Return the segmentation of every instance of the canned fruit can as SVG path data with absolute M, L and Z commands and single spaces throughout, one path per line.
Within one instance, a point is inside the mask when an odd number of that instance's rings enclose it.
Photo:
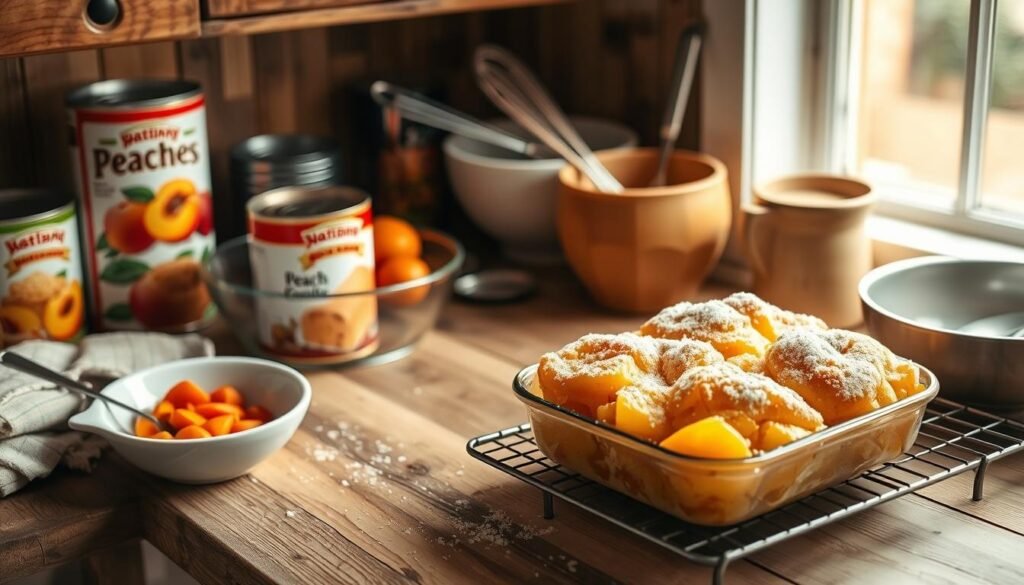
M 0 235 L 3 267 L 0 278 L 0 324 L 2 328 L 2 346 L 8 346 L 23 340 L 43 338 L 64 341 L 76 341 L 85 331 L 85 299 L 83 294 L 81 260 L 74 204 L 69 197 L 45 190 L 26 189 L 22 190 L 0 190 Z
M 184 81 L 134 80 L 109 80 L 84 86 L 67 95 L 73 159 L 80 198 L 85 253 L 94 321 L 101 329 L 152 329 L 183 332 L 204 326 L 216 312 L 201 277 L 202 266 L 211 256 L 215 246 L 204 98 L 197 83 Z
M 250 259 L 255 287 L 268 294 L 258 296 L 256 306 L 260 344 L 266 352 L 296 361 L 310 363 L 337 363 L 369 355 L 379 346 L 375 285 L 372 216 L 369 197 L 359 190 L 343 187 L 298 188 L 287 187 L 265 192 L 250 199 L 247 205 Z

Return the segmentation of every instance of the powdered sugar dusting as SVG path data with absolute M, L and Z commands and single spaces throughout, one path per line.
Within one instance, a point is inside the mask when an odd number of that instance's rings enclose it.
M 880 350 L 881 346 L 866 336 L 842 330 L 819 331 L 806 329 L 787 332 L 772 346 L 766 358 L 766 370 L 772 378 L 782 384 L 812 391 L 827 391 L 839 400 L 852 401 L 874 397 L 882 383 L 884 373 L 882 369 L 885 356 Z

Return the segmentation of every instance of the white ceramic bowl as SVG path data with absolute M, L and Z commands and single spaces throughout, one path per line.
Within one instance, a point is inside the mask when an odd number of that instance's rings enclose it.
M 247 404 L 263 404 L 275 417 L 259 427 L 238 433 L 204 439 L 182 440 L 161 440 L 136 437 L 132 432 L 135 414 L 95 399 L 88 409 L 72 417 L 68 423 L 71 428 L 100 435 L 107 439 L 116 452 L 134 465 L 152 474 L 182 483 L 201 484 L 224 481 L 241 475 L 287 443 L 305 416 L 311 400 L 311 388 L 305 377 L 291 367 L 266 360 L 243 357 L 206 357 L 174 361 L 134 373 L 109 384 L 101 393 L 145 410 L 151 410 L 173 384 L 185 379 L 191 379 L 206 390 L 225 384 L 232 384 L 244 395 Z
M 447 169 L 456 196 L 472 220 L 485 232 L 501 242 L 505 255 L 513 259 L 532 264 L 558 262 L 561 257 L 555 221 L 559 170 L 566 164 L 562 159 L 526 159 L 501 148 L 452 134 L 443 142 Z M 591 118 L 573 117 L 572 122 L 586 143 L 594 150 L 603 150 L 636 146 L 638 136 L 622 124 Z M 519 135 L 526 135 L 513 122 L 504 120 L 491 123 Z

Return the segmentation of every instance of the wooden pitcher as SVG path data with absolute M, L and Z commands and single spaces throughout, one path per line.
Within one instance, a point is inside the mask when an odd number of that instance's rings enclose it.
M 870 242 L 865 232 L 865 220 L 875 198 L 869 185 L 855 179 L 830 175 L 800 175 L 775 180 L 754 188 L 755 202 L 743 206 L 745 247 L 754 275 L 754 292 L 763 299 L 787 309 L 819 316 L 832 327 L 851 327 L 860 324 L 863 319 L 857 283 L 872 267 L 872 254 Z

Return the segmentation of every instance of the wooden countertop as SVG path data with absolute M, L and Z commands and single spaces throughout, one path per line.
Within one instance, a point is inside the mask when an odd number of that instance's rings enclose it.
M 526 303 L 501 308 L 451 304 L 441 323 L 412 356 L 390 365 L 310 374 L 315 396 L 308 416 L 290 444 L 243 478 L 212 486 L 189 487 L 147 478 L 108 454 L 93 477 L 62 471 L 0 502 L 0 583 L 132 538 L 144 537 L 203 583 L 386 583 L 710 582 L 710 569 L 689 563 L 566 504 L 556 505 L 556 518 L 543 520 L 539 492 L 467 456 L 467 438 L 523 422 L 526 415 L 509 388 L 513 373 L 545 351 L 591 331 L 616 331 L 635 328 L 641 319 L 598 312 L 571 280 L 558 276 L 545 283 L 539 296 Z M 1024 456 L 1014 454 L 989 466 L 985 500 L 971 502 L 971 474 L 962 475 L 776 546 L 729 566 L 727 583 L 1022 583 L 1024 574 Z M 705 296 L 721 296 L 729 291 L 710 285 Z

